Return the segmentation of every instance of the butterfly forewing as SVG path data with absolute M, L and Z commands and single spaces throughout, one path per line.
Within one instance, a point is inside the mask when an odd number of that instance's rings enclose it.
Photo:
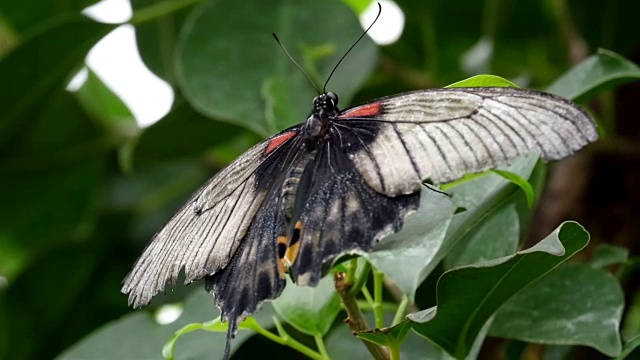
M 287 164 L 286 157 L 290 155 L 289 148 L 299 131 L 296 127 L 285 131 L 253 147 L 246 152 L 202 186 L 154 237 L 125 279 L 122 291 L 129 294 L 129 301 L 136 308 L 148 303 L 154 295 L 163 290 L 167 281 L 175 282 L 182 268 L 185 268 L 186 283 L 194 281 L 213 274 L 226 266 L 234 255 L 258 211 L 263 205 L 269 187 L 263 184 L 278 180 L 268 171 L 258 171 L 260 167 L 271 169 L 267 164 Z
M 367 184 L 379 192 L 391 196 L 417 192 L 422 181 L 428 179 L 436 184 L 448 182 L 458 179 L 467 173 L 480 172 L 508 162 L 518 156 L 534 150 L 539 150 L 544 160 L 556 160 L 566 157 L 597 138 L 596 126 L 587 114 L 570 101 L 549 94 L 514 88 L 453 88 L 420 91 L 381 99 L 343 112 L 335 122 L 347 126 L 360 136 L 363 146 L 347 150 Z

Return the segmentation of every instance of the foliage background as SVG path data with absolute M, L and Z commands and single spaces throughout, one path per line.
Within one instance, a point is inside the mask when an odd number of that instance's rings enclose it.
M 10 359 L 39 359 L 55 357 L 97 328 L 130 312 L 119 284 L 146 243 L 192 190 L 252 144 L 276 130 L 304 119 L 314 92 L 269 37 L 274 30 L 320 84 L 336 60 L 361 32 L 355 16 L 364 7 L 360 1 L 276 1 L 253 6 L 238 2 L 132 0 L 139 51 L 150 69 L 173 85 L 177 99 L 171 112 L 155 125 L 141 130 L 124 104 L 93 74 L 75 94 L 65 90 L 66 83 L 83 65 L 87 51 L 115 26 L 91 22 L 78 14 L 94 0 L 2 1 L 0 7 L 0 233 L 0 324 L 0 357 Z M 640 59 L 640 31 L 635 20 L 640 10 L 638 1 L 553 0 L 537 1 L 494 0 L 476 1 L 398 0 L 407 17 L 403 37 L 393 45 L 377 48 L 369 40 L 360 44 L 338 71 L 329 88 L 340 94 L 342 106 L 402 91 L 446 85 L 475 74 L 493 73 L 530 88 L 543 88 L 599 48 L 610 49 L 637 63 Z M 531 245 L 568 218 L 579 220 L 593 235 L 586 257 L 602 242 L 626 247 L 632 255 L 638 255 L 640 182 L 638 102 L 640 88 L 637 81 L 602 94 L 589 102 L 607 136 L 577 156 L 554 166 L 532 222 L 521 237 Z M 620 279 L 626 295 L 625 329 L 634 334 L 638 330 L 637 262 L 631 256 Z M 237 357 L 249 356 L 256 347 L 266 356 L 288 351 L 256 336 L 238 350 Z M 180 321 L 203 321 L 216 316 L 210 302 L 193 305 Z M 419 288 L 415 300 L 423 308 L 433 305 L 435 275 Z M 245 72 L 235 78 L 220 66 L 222 53 L 237 57 L 236 66 Z M 178 289 L 153 304 L 177 302 L 199 286 Z M 160 357 L 157 343 L 134 340 L 136 349 Z M 264 36 L 240 43 L 234 35 L 264 27 Z M 489 356 L 500 349 L 495 340 L 482 349 Z M 168 339 L 175 329 L 157 328 L 159 338 Z M 574 356 L 597 356 L 594 351 L 582 347 Z M 119 345 L 116 341 L 94 350 L 99 354 Z

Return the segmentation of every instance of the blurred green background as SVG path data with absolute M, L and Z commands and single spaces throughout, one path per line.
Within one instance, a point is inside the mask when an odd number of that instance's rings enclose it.
M 0 1 L 0 250 L 0 359 L 45 359 L 55 357 L 99 327 L 132 311 L 120 291 L 120 283 L 145 245 L 191 191 L 250 146 L 278 130 L 305 120 L 315 91 L 270 37 L 273 31 L 318 84 L 322 84 L 340 56 L 363 31 L 357 17 L 371 2 L 358 0 L 296 1 L 131 0 L 138 50 L 149 69 L 173 88 L 176 97 L 169 113 L 150 127 L 140 127 L 127 105 L 89 68 L 85 82 L 73 92 L 66 89 L 68 82 L 84 67 L 88 50 L 119 25 L 95 22 L 79 13 L 95 0 Z M 539 240 L 566 218 L 577 219 L 592 233 L 592 245 L 608 243 L 626 247 L 634 257 L 640 252 L 640 123 L 638 105 L 640 72 L 631 64 L 640 62 L 640 2 L 633 0 L 486 0 L 482 1 L 398 0 L 406 21 L 402 35 L 394 44 L 379 46 L 367 38 L 354 49 L 334 75 L 327 89 L 339 93 L 342 107 L 397 92 L 443 86 L 477 74 L 489 73 L 502 76 L 524 87 L 544 89 L 565 72 L 603 47 L 630 59 L 620 76 L 588 104 L 599 121 L 604 138 L 553 171 L 526 239 Z M 636 326 L 638 279 L 636 266 L 629 266 L 623 282 L 631 324 Z M 179 289 L 155 301 L 153 306 L 182 300 L 189 291 L 202 291 L 199 285 Z M 282 354 L 280 348 L 262 339 L 249 340 L 265 354 Z M 204 312 L 193 315 L 193 321 L 204 321 L 214 316 L 213 303 L 200 305 Z M 166 340 L 175 329 L 160 329 L 157 336 Z M 159 356 L 157 344 L 139 344 Z M 237 352 L 238 358 L 252 354 L 246 345 Z M 491 343 L 486 351 L 491 359 Z

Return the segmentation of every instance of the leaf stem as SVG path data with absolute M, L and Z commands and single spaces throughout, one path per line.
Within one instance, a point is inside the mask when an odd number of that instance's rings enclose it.
M 362 293 L 369 305 L 371 311 L 372 310 L 373 312 L 374 308 L 374 301 L 369 291 L 366 287 L 363 287 L 361 290 Z
M 166 0 L 155 4 L 148 6 L 136 11 L 130 21 L 131 24 L 136 25 L 155 20 L 177 11 L 203 1 L 201 0 Z
M 367 330 L 369 327 L 365 318 L 358 305 L 355 295 L 350 292 L 349 286 L 347 286 L 346 275 L 344 272 L 336 272 L 334 275 L 334 285 L 340 297 L 348 316 L 345 322 L 349 327 L 352 332 L 359 332 Z M 376 360 L 389 360 L 389 353 L 387 349 L 377 344 L 361 339 L 367 349 Z
M 374 286 L 374 290 L 373 309 L 377 328 L 384 328 L 383 307 L 383 287 L 384 273 L 374 268 L 373 267 Z
M 393 318 L 392 326 L 394 326 L 401 322 L 405 316 L 406 310 L 408 306 L 408 297 L 404 294 Z
M 360 276 L 356 279 L 355 283 L 349 283 L 347 284 L 352 284 L 349 291 L 355 296 L 356 295 L 362 290 L 360 289 L 365 289 L 364 286 L 368 278 L 369 273 L 371 270 L 371 264 L 367 261 L 365 261 L 363 267 L 362 267 Z
M 346 284 L 347 286 L 352 287 L 356 281 L 356 274 L 358 258 L 354 258 L 350 260 L 347 273 Z
M 331 359 L 330 358 L 326 350 L 322 335 L 318 334 L 315 334 L 314 336 L 319 353 L 323 356 L 323 359 L 327 360 Z
M 399 360 L 401 359 L 400 346 L 399 344 L 394 342 L 395 343 L 389 344 L 388 348 L 390 352 L 390 360 Z
M 278 332 L 278 336 L 260 326 L 256 326 L 252 327 L 253 330 L 271 340 L 279 344 L 287 346 L 299 352 L 312 359 L 317 360 L 326 360 L 329 358 L 317 352 L 303 344 L 299 342 L 289 335 L 284 329 L 278 320 L 274 317 L 274 321 L 276 328 Z

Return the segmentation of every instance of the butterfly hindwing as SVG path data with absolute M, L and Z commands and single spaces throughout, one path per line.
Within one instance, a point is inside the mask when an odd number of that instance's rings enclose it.
M 136 308 L 147 304 L 156 293 L 163 291 L 167 280 L 175 283 L 182 268 L 185 272 L 185 282 L 189 283 L 215 273 L 226 267 L 239 247 L 257 213 L 270 203 L 265 201 L 268 191 L 269 183 L 278 180 L 267 169 L 273 169 L 270 164 L 287 164 L 286 157 L 291 155 L 290 148 L 295 145 L 299 128 L 290 128 L 254 146 L 204 184 L 154 237 L 123 282 L 122 292 L 129 293 L 129 301 Z
M 344 111 L 335 122 L 349 127 L 368 143 L 364 147 L 347 150 L 353 158 L 356 167 L 368 184 L 378 192 L 391 196 L 413 193 L 418 190 L 422 181 L 428 179 L 437 184 L 453 181 L 468 173 L 480 172 L 508 162 L 518 156 L 539 149 L 544 160 L 557 160 L 570 155 L 588 143 L 598 139 L 595 124 L 586 113 L 570 101 L 550 94 L 515 88 L 452 88 L 420 91 L 380 99 L 373 102 Z
M 290 245 L 297 246 L 295 257 L 291 270 L 297 285 L 315 286 L 323 275 L 327 272 L 334 259 L 341 254 L 370 252 L 376 242 L 386 235 L 396 232 L 400 229 L 407 215 L 417 209 L 419 202 L 419 193 L 389 197 L 377 192 L 367 185 L 351 161 L 341 147 L 340 143 L 357 141 L 351 133 L 343 131 L 333 133 L 331 138 L 307 167 L 302 175 L 301 183 L 309 183 L 308 187 L 300 188 L 297 197 L 304 199 L 304 205 L 298 209 L 293 219 L 294 226 L 290 231 L 289 238 L 296 242 Z

